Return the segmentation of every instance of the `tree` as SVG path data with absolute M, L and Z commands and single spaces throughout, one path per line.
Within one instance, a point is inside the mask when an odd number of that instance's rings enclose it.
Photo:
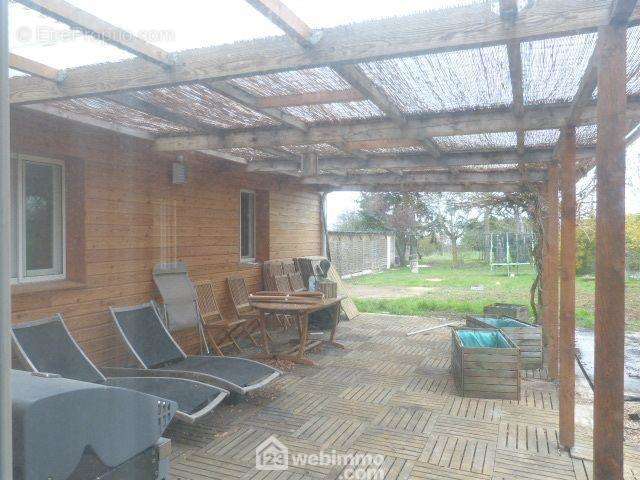
M 372 229 L 380 229 L 393 231 L 396 239 L 396 250 L 402 266 L 407 264 L 406 252 L 408 247 L 411 255 L 418 252 L 418 240 L 424 237 L 431 227 L 433 218 L 432 211 L 430 205 L 429 195 L 420 193 L 408 192 L 387 192 L 377 193 L 362 193 L 357 214 L 362 225 L 366 225 Z
M 448 238 L 451 247 L 452 265 L 455 269 L 460 266 L 459 251 L 459 241 L 463 236 L 466 230 L 470 227 L 477 221 L 471 207 L 470 196 L 463 194 L 443 193 L 438 196 L 436 201 L 433 206 L 435 208 L 434 223 L 435 228 Z

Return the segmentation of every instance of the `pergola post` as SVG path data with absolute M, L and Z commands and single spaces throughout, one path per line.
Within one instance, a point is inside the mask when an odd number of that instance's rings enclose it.
M 576 176 L 576 140 L 575 127 L 569 127 L 565 131 L 561 148 L 561 166 L 560 179 L 562 200 L 561 205 L 561 246 L 559 336 L 559 376 L 560 380 L 559 395 L 559 436 L 560 444 L 567 449 L 574 447 L 575 429 L 575 279 L 576 255 L 576 194 L 575 190 Z
M 613 24 L 599 28 L 597 48 L 598 56 L 598 98 L 597 102 L 598 132 L 596 158 L 597 198 L 596 229 L 595 364 L 594 439 L 594 480 L 623 479 L 624 375 L 625 307 L 625 134 L 627 130 L 625 121 L 626 99 L 626 25 Z
M 558 378 L 558 297 L 559 253 L 558 222 L 559 215 L 558 188 L 558 167 L 554 164 L 549 167 L 545 193 L 546 213 L 544 230 L 543 285 L 543 326 L 545 334 L 548 372 L 550 379 L 554 380 Z
M 11 321 L 10 258 L 11 248 L 6 247 L 11 243 L 10 226 L 10 170 L 9 101 L 8 4 L 7 0 L 0 0 L 0 245 L 4 246 L 0 252 L 0 478 L 10 480 L 13 474 L 12 469 L 12 413 L 10 389 L 11 361 L 11 345 L 9 332 Z

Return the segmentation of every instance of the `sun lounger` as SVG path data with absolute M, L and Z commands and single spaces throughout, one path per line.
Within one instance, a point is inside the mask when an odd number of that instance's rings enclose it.
M 194 379 L 220 386 L 233 392 L 244 395 L 250 391 L 263 387 L 279 376 L 281 372 L 267 365 L 248 359 L 233 357 L 187 356 L 173 338 L 163 322 L 154 303 L 149 303 L 127 308 L 110 308 L 116 327 L 142 368 L 148 369 L 163 375 Z
M 65 378 L 110 386 L 125 388 L 167 399 L 176 402 L 178 406 L 176 418 L 189 423 L 193 423 L 211 411 L 228 395 L 229 391 L 204 383 L 185 379 L 157 376 L 106 377 L 90 360 L 71 335 L 64 322 L 62 316 L 58 314 L 51 318 L 13 326 L 11 332 L 13 341 L 19 356 L 24 365 L 34 372 L 57 374 Z

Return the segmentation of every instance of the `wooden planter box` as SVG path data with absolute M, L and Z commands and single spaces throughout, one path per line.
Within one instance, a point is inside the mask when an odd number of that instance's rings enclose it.
M 541 327 L 528 324 L 512 318 L 502 317 L 503 318 L 472 316 L 466 316 L 466 323 L 468 327 L 488 329 L 499 329 L 520 348 L 521 364 L 523 369 L 538 369 L 543 367 L 543 352 L 542 331 Z
M 458 394 L 465 397 L 520 400 L 520 352 L 517 346 L 499 330 L 477 329 L 465 327 L 452 328 L 451 370 Z M 484 343 L 477 342 L 478 337 L 482 339 Z M 488 344 L 493 346 L 486 347 L 481 345 Z
M 523 305 L 500 303 L 495 303 L 490 305 L 485 306 L 483 311 L 485 316 L 490 317 L 508 317 L 513 318 L 525 323 L 529 322 L 529 310 L 527 306 Z

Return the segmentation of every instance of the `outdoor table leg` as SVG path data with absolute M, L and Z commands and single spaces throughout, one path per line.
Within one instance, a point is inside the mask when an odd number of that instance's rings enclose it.
M 262 347 L 264 354 L 268 356 L 270 355 L 269 344 L 269 340 L 267 335 L 266 320 L 266 316 L 264 311 L 260 311 L 259 316 L 259 321 L 261 333 L 262 341 Z
M 298 351 L 298 360 L 302 360 L 304 358 L 307 341 L 308 323 L 308 314 L 304 313 L 299 315 L 300 329 L 299 327 L 300 335 L 300 341 Z
M 333 309 L 333 325 L 328 343 L 333 346 L 337 348 L 346 349 L 346 347 L 340 343 L 336 342 L 335 338 L 339 321 L 341 304 L 340 301 Z

